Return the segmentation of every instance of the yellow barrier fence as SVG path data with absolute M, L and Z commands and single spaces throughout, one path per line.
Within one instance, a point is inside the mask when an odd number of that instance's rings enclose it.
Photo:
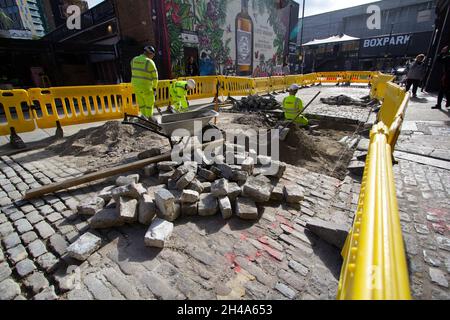
M 324 72 L 322 73 L 317 73 L 316 81 L 320 83 L 340 83 L 345 82 L 346 74 L 347 76 L 346 72 Z
M 270 92 L 271 85 L 270 78 L 268 77 L 264 77 L 262 78 L 257 78 L 253 79 L 254 85 L 253 93 L 256 94 L 262 94 L 260 93 L 269 94 Z
M 347 74 L 346 76 L 347 82 L 352 83 L 360 83 L 367 84 L 371 83 L 373 77 L 375 73 L 366 71 L 367 72 L 361 71 L 354 72 L 352 71 L 345 74 Z
M 253 79 L 251 78 L 239 77 L 223 77 L 222 76 L 224 85 L 223 94 L 226 96 L 246 96 L 251 94 L 253 89 Z
M 378 120 L 382 122 L 389 128 L 392 124 L 396 118 L 399 112 L 402 112 L 401 107 L 404 106 L 403 102 L 405 99 L 406 94 L 404 90 L 396 84 L 392 83 L 386 83 L 383 87 L 384 89 L 384 97 L 382 106 L 380 111 L 378 115 Z M 380 84 L 378 82 L 378 87 Z M 405 110 L 402 111 L 405 112 Z
M 188 91 L 188 99 L 198 99 L 214 97 L 217 91 L 217 87 L 218 77 L 214 76 L 202 76 L 200 77 L 180 78 L 177 80 L 181 80 L 194 79 L 196 82 L 196 89 Z
M 374 76 L 372 83 L 372 87 L 371 92 L 370 94 L 372 98 L 375 98 L 381 101 L 384 99 L 386 91 L 387 85 L 387 84 L 395 79 L 395 77 L 391 75 L 388 75 L 379 73 Z
M 406 258 L 399 215 L 393 171 L 391 148 L 388 142 L 388 129 L 383 123 L 379 123 L 372 129 L 370 147 L 363 179 L 357 212 L 355 218 L 354 224 L 342 253 L 344 260 L 338 290 L 338 299 L 344 300 L 407 300 L 411 299 Z
M 284 76 L 273 76 L 275 77 L 270 77 L 271 85 L 271 91 L 275 92 L 276 91 L 283 91 L 287 89 L 286 80 Z
M 11 128 L 15 129 L 16 133 L 20 133 L 31 132 L 35 130 L 35 124 L 30 107 L 31 103 L 27 91 L 23 90 L 0 90 L 0 136 L 10 134 Z
M 55 127 L 58 121 L 62 126 L 118 119 L 122 118 L 125 112 L 132 114 L 138 114 L 138 109 L 132 105 L 131 90 L 131 86 L 126 84 L 106 86 L 65 87 L 38 89 L 31 89 L 28 91 L 29 97 L 34 106 L 34 115 L 38 127 L 42 129 Z

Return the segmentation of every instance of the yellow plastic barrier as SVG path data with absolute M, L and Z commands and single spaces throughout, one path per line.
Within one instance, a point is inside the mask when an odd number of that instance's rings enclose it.
M 174 80 L 162 80 L 158 81 L 158 86 L 156 94 L 156 100 L 155 102 L 156 106 L 160 107 L 167 106 L 170 104 L 170 99 L 169 90 L 170 86 Z
M 27 91 L 23 90 L 0 90 L 0 136 L 10 134 L 12 128 L 14 128 L 17 133 L 31 132 L 35 130 L 35 124 L 33 119 L 31 110 L 29 107 L 31 104 Z
M 271 83 L 269 77 L 264 77 L 262 78 L 255 78 L 253 79 L 254 83 L 254 87 L 253 92 L 255 94 L 262 94 L 260 93 L 269 94 L 270 92 Z
M 316 81 L 320 83 L 340 83 L 344 82 L 346 74 L 345 72 L 324 72 L 320 73 L 317 73 Z
M 286 80 L 284 76 L 273 76 L 275 77 L 270 77 L 271 83 L 271 91 L 275 92 L 276 91 L 283 91 L 287 89 Z
M 371 132 L 371 142 L 361 189 L 361 193 L 353 228 L 350 233 L 342 253 L 344 260 L 338 290 L 338 300 L 411 300 L 408 271 L 397 202 L 391 155 L 391 148 L 387 140 L 388 128 L 382 123 L 378 123 Z
M 222 79 L 224 85 L 223 94 L 227 96 L 247 96 L 251 94 L 253 89 L 254 84 L 253 83 L 253 79 L 249 78 L 241 77 L 222 77 L 223 81 Z
M 136 115 L 138 111 L 137 106 L 132 105 L 132 95 L 131 86 L 127 84 L 119 84 L 121 85 L 101 86 L 59 87 L 55 88 L 37 89 L 30 89 L 28 92 L 30 99 L 35 106 L 34 115 L 38 127 L 42 129 L 55 127 L 58 121 L 62 126 L 110 120 L 123 118 L 125 112 Z
M 382 106 L 380 111 L 378 115 L 378 120 L 383 122 L 386 126 L 391 127 L 392 124 L 401 110 L 399 109 L 404 106 L 403 102 L 405 98 L 406 93 L 402 88 L 397 85 L 393 83 L 387 83 L 383 85 L 384 91 L 384 97 Z M 380 86 L 380 83 L 377 85 Z M 402 111 L 405 112 L 405 110 Z
M 371 97 L 375 98 L 381 101 L 384 99 L 386 91 L 387 84 L 395 79 L 395 77 L 391 75 L 387 75 L 383 74 L 379 73 L 381 74 L 376 75 L 373 80 L 372 85 L 371 94 L 370 92 Z
M 303 84 L 304 86 L 313 85 L 317 82 L 317 75 L 316 73 L 313 73 L 309 74 L 303 75 Z
M 347 82 L 352 83 L 360 83 L 367 84 L 371 83 L 372 77 L 375 75 L 373 74 L 375 73 L 366 71 L 367 72 L 361 71 L 354 71 L 356 72 L 350 71 L 352 72 L 347 72 Z
M 394 120 L 392 124 L 389 129 L 389 133 L 388 142 L 391 147 L 393 153 L 398 140 L 398 139 L 401 133 L 401 129 L 406 115 L 406 111 L 409 103 L 410 95 L 409 93 L 406 93 L 405 97 L 402 102 L 398 110 Z
M 214 97 L 217 91 L 217 85 L 218 77 L 212 76 L 203 76 L 201 77 L 180 78 L 177 80 L 183 80 L 194 79 L 196 82 L 196 88 L 188 92 L 188 99 L 198 99 Z

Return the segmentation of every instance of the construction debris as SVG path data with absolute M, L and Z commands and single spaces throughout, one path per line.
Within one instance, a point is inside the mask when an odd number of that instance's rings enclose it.
M 328 243 L 334 246 L 340 250 L 342 250 L 345 244 L 348 235 L 349 227 L 344 226 L 329 222 L 327 222 L 316 218 L 314 219 L 310 219 L 307 223 L 306 227 L 313 233 Z
M 80 238 L 67 248 L 68 255 L 71 257 L 80 261 L 84 261 L 88 259 L 90 255 L 100 248 L 101 243 L 101 239 L 91 233 L 86 233 L 80 237 Z
M 328 98 L 321 98 L 320 101 L 324 104 L 330 105 L 345 106 L 354 106 L 367 107 L 373 105 L 371 102 L 370 97 L 364 97 L 358 100 L 357 100 L 345 95 L 340 95 L 338 96 L 332 96 Z
M 170 237 L 173 231 L 174 226 L 173 223 L 157 218 L 151 225 L 145 235 L 144 241 L 145 245 L 149 247 L 164 248 L 166 242 Z

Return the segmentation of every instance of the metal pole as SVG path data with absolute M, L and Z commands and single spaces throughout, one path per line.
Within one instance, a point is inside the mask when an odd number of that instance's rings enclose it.
M 304 26 L 305 8 L 305 4 L 306 0 L 303 0 L 302 17 L 301 30 L 300 45 L 300 49 L 302 57 L 301 72 L 302 75 L 304 72 L 305 58 L 303 48 L 303 44 Z

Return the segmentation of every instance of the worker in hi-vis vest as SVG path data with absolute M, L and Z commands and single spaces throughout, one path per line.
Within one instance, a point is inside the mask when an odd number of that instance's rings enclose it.
M 309 122 L 308 119 L 301 115 L 301 116 L 297 117 L 298 114 L 302 112 L 304 108 L 302 100 L 296 96 L 300 87 L 296 84 L 292 84 L 289 89 L 289 96 L 283 100 L 283 109 L 285 116 L 285 120 L 294 120 L 297 116 L 296 123 L 302 126 L 308 126 Z
M 186 81 L 176 81 L 172 83 L 169 90 L 170 99 L 175 111 L 178 113 L 180 113 L 188 111 L 189 105 L 187 99 L 188 90 L 192 90 L 196 88 L 196 83 L 194 79 L 190 79 Z
M 158 72 L 153 59 L 155 55 L 155 48 L 151 46 L 144 47 L 144 53 L 134 58 L 131 63 L 132 77 L 131 81 L 140 111 L 141 115 L 149 119 L 153 116 L 153 108 L 154 110 L 156 92 L 158 84 Z

